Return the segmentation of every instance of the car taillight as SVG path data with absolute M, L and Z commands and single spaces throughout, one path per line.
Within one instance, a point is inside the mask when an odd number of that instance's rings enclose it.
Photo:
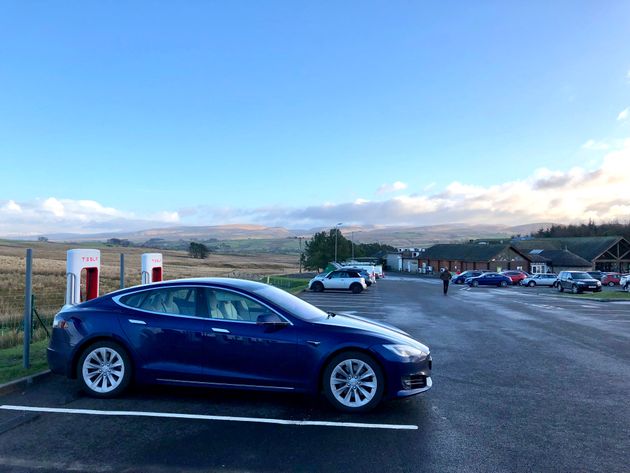
M 53 328 L 66 329 L 70 326 L 69 325 L 68 321 L 57 315 L 54 319 L 52 324 Z

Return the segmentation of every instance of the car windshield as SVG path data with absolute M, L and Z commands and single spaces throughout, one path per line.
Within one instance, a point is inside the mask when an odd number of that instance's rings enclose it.
M 254 292 L 271 302 L 281 307 L 300 319 L 308 321 L 314 321 L 324 319 L 328 317 L 327 313 L 299 298 L 290 294 L 284 290 L 271 286 L 266 286 L 255 291 Z
M 573 279 L 592 279 L 592 276 L 587 273 L 573 273 L 572 276 Z

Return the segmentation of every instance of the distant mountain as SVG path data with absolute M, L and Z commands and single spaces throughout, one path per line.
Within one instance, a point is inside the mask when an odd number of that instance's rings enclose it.
M 496 238 L 509 238 L 514 235 L 525 235 L 551 225 L 550 223 L 538 223 L 515 226 L 488 224 L 470 225 L 472 224 L 449 224 L 422 226 L 341 226 L 340 231 L 345 237 L 361 243 L 377 242 L 398 247 L 419 247 L 437 243 L 467 241 L 471 239 Z M 217 241 L 259 239 L 269 240 L 282 239 L 292 239 L 298 236 L 309 238 L 318 231 L 327 231 L 329 228 L 293 229 L 244 224 L 234 224 L 230 225 L 202 226 L 181 226 L 149 229 L 140 231 L 92 234 L 88 235 L 74 234 L 45 235 L 52 241 L 71 241 L 76 242 L 105 241 L 111 238 L 125 239 L 135 243 L 142 243 L 149 240 L 162 240 L 166 242 L 185 241 Z

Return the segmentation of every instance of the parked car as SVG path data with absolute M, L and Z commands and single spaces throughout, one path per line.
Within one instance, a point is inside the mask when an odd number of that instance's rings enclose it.
M 587 291 L 600 292 L 602 289 L 602 282 L 592 277 L 588 272 L 580 271 L 561 271 L 559 274 L 556 284 L 558 291 L 562 293 L 565 289 L 571 291 L 575 294 Z
M 523 286 L 533 287 L 538 286 L 544 286 L 555 287 L 555 284 L 558 277 L 556 273 L 539 273 L 530 276 L 522 280 L 520 283 Z
M 327 313 L 284 291 L 258 282 L 223 278 L 201 278 L 165 282 L 125 289 L 73 306 L 68 306 L 55 316 L 47 354 L 49 366 L 53 372 L 77 379 L 82 389 L 92 397 L 109 398 L 120 394 L 133 382 L 162 384 L 318 394 L 322 392 L 334 407 L 344 411 L 357 412 L 371 410 L 383 400 L 411 396 L 427 391 L 432 385 L 431 375 L 432 361 L 429 348 L 398 328 L 355 316 Z
M 476 277 L 467 278 L 465 281 L 466 284 L 472 287 L 476 287 L 482 285 L 488 285 L 492 286 L 505 287 L 512 284 L 512 280 L 507 276 L 494 272 L 488 272 Z
M 630 274 L 625 274 L 627 275 L 623 275 L 620 280 L 620 285 L 622 289 L 627 291 L 630 292 Z
M 587 272 L 591 277 L 600 281 L 604 277 L 605 273 L 601 271 L 587 271 Z
M 467 278 L 479 276 L 483 274 L 483 271 L 479 270 L 468 270 L 470 271 L 465 271 L 461 273 L 458 275 L 456 275 L 452 278 L 451 283 L 456 284 L 464 284 Z
M 601 281 L 602 285 L 606 285 L 611 287 L 620 284 L 620 281 L 622 276 L 620 273 L 616 273 L 610 272 L 612 273 L 607 273 L 602 277 Z
M 367 286 L 369 287 L 374 283 L 376 282 L 376 278 L 374 273 L 371 274 L 366 270 L 362 268 L 358 268 L 344 267 L 344 269 L 348 269 L 357 271 L 364 279 Z
M 366 289 L 367 285 L 364 278 L 356 270 L 341 268 L 325 274 L 321 274 L 311 279 L 308 286 L 312 291 L 319 292 L 330 289 L 343 290 L 349 290 L 355 293 L 359 293 Z
M 529 276 L 529 274 L 523 271 L 517 270 L 509 270 L 501 272 L 501 274 L 506 276 L 510 278 L 513 285 L 517 285 L 523 280 Z

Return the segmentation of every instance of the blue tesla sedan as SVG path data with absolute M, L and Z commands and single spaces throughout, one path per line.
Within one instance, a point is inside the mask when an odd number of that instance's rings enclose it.
M 115 397 L 133 382 L 290 392 L 321 393 L 338 409 L 350 412 L 369 411 L 382 400 L 412 396 L 426 391 L 432 387 L 431 373 L 432 361 L 429 348 L 395 327 L 349 315 L 327 313 L 284 291 L 265 284 L 237 279 L 205 278 L 170 281 L 125 289 L 73 306 L 64 307 L 54 318 L 52 335 L 47 353 L 49 365 L 53 372 L 77 379 L 84 391 L 95 397 Z
M 492 286 L 505 287 L 512 284 L 512 280 L 508 277 L 504 275 L 494 272 L 487 272 L 479 276 L 467 278 L 465 281 L 466 284 L 472 287 L 476 287 L 481 285 Z

